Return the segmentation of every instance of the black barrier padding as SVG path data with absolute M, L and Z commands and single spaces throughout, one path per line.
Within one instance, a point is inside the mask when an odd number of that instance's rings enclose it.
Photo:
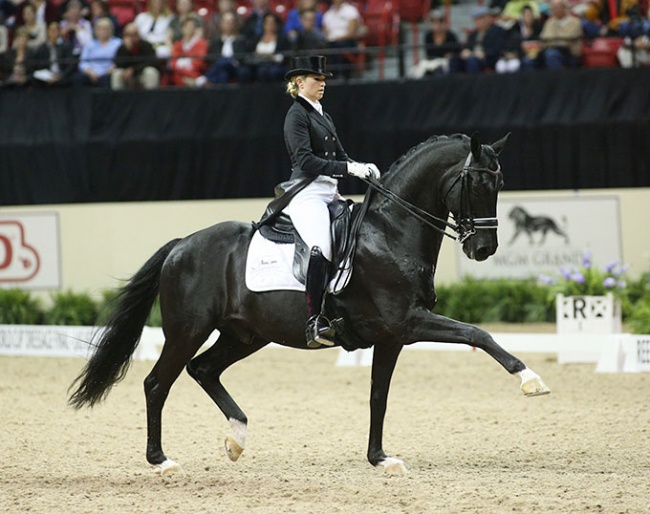
M 290 171 L 282 134 L 283 120 L 291 101 L 280 84 L 255 85 L 197 90 L 165 89 L 154 91 L 117 92 L 89 89 L 46 91 L 0 91 L 0 205 L 61 203 L 271 197 L 274 185 L 288 178 Z M 406 150 L 434 134 L 480 132 L 483 141 L 492 142 L 508 132 L 513 132 L 501 157 L 507 190 L 577 189 L 650 186 L 650 96 L 646 85 L 650 83 L 650 68 L 630 70 L 611 69 L 507 74 L 460 75 L 430 80 L 365 84 L 329 84 L 324 101 L 325 109 L 333 116 L 346 151 L 356 160 L 374 162 L 384 171 Z M 361 193 L 365 187 L 357 180 L 340 181 L 343 194 Z

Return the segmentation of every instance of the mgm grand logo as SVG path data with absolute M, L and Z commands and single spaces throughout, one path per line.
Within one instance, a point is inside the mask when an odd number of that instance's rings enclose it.
M 512 245 L 522 234 L 526 234 L 530 245 L 543 245 L 549 233 L 555 236 L 563 239 L 567 245 L 569 242 L 569 237 L 566 232 L 566 218 L 562 218 L 564 227 L 560 228 L 559 224 L 554 219 L 549 216 L 543 215 L 531 215 L 522 206 L 515 206 L 510 211 L 508 217 L 514 224 L 514 233 L 508 244 Z

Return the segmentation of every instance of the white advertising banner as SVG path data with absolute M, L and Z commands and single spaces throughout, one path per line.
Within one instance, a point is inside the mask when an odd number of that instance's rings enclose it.
M 0 355 L 46 356 L 57 357 L 88 357 L 93 349 L 90 343 L 97 329 L 93 327 L 83 326 L 44 326 L 22 325 L 0 325 Z
M 616 197 L 583 198 L 577 197 L 545 198 L 510 197 L 498 201 L 499 226 L 498 230 L 499 246 L 497 252 L 487 260 L 482 262 L 469 261 L 458 246 L 459 269 L 461 274 L 479 278 L 511 278 L 515 279 L 536 278 L 542 274 L 557 276 L 560 266 L 581 265 L 584 251 L 589 249 L 595 266 L 601 267 L 615 260 L 622 260 L 619 203 Z
M 39 289 L 60 288 L 61 283 L 60 270 L 59 228 L 58 214 L 54 213 L 22 214 L 0 213 L 0 287 L 4 288 L 19 287 L 25 289 Z
M 100 327 L 84 326 L 5 325 L 0 325 L 0 355 L 17 356 L 60 357 L 76 357 L 89 358 L 95 348 L 95 344 L 102 338 L 104 328 Z M 134 360 L 158 360 L 165 339 L 161 328 L 145 326 L 138 345 L 133 355 Z M 216 340 L 218 334 L 215 330 L 206 343 L 212 345 Z

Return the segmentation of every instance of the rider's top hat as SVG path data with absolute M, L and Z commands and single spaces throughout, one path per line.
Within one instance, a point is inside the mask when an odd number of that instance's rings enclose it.
M 326 57 L 321 55 L 314 55 L 310 56 L 296 56 L 292 58 L 291 67 L 292 69 L 285 74 L 285 80 L 289 80 L 295 76 L 312 74 L 317 75 L 322 75 L 326 77 L 332 77 L 333 75 L 326 71 Z

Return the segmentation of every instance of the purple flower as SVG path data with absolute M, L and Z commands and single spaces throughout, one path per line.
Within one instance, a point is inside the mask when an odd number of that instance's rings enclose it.
M 572 273 L 569 279 L 579 284 L 581 284 L 585 283 L 585 279 L 584 275 L 581 272 L 577 271 L 573 273 Z
M 612 277 L 606 277 L 603 282 L 603 286 L 607 289 L 611 289 L 615 287 L 616 285 L 616 279 Z
M 555 285 L 556 281 L 553 278 L 543 274 L 541 274 L 538 279 L 541 284 L 548 285 L 548 286 Z
M 616 269 L 619 265 L 621 261 L 617 259 L 612 261 L 606 265 L 605 265 L 604 269 L 605 273 L 611 274 L 615 274 L 614 273 Z
M 626 287 L 626 281 L 624 280 L 619 280 L 617 283 L 617 287 L 621 288 L 622 289 Z
M 591 256 L 591 252 L 589 249 L 585 249 L 583 253 L 582 260 L 582 266 L 586 269 L 590 269 L 592 264 Z
M 570 280 L 571 278 L 572 273 L 574 272 L 574 268 L 571 266 L 566 267 L 562 266 L 559 269 L 560 273 L 565 280 Z

